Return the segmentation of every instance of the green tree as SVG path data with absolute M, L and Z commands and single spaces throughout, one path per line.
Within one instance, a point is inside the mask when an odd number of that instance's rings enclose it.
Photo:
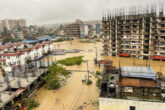
M 14 42 L 14 39 L 12 37 L 8 37 L 4 39 L 3 39 L 2 43 L 3 41 L 3 43 Z
M 64 82 L 66 77 L 67 78 L 68 75 L 69 77 L 70 72 L 65 69 L 65 68 L 54 63 L 52 63 L 52 64 L 48 69 L 48 75 L 44 77 L 45 82 L 46 80 L 47 88 L 50 89 L 55 89 L 53 90 L 60 88 L 62 84 L 63 80 Z M 63 76 L 65 77 L 60 77 Z
M 33 110 L 31 109 L 35 108 L 39 106 L 39 102 L 34 99 L 35 98 L 30 98 L 29 100 L 28 98 L 27 106 L 27 110 Z
M 96 86 L 99 88 L 101 83 L 101 79 L 99 77 L 96 82 Z

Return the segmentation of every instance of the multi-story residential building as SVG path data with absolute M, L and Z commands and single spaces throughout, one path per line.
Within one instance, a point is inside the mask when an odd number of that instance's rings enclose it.
M 7 30 L 11 30 L 15 28 L 21 28 L 19 27 L 23 28 L 21 27 L 26 27 L 26 21 L 23 19 L 4 19 L 6 20 L 1 20 L 0 26 L 1 24 L 2 26 L 0 28 L 2 28 L 2 30 L 3 32 L 4 28 L 7 28 Z M 0 30 L 0 31 L 1 31 L 1 30 Z
M 95 28 L 96 32 L 96 34 L 100 34 L 101 32 L 101 24 L 97 23 Z
M 0 32 L 4 31 L 3 30 L 3 26 L 2 28 L 3 24 L 2 26 L 2 21 L 0 21 Z
M 81 36 L 84 32 L 83 26 L 83 22 L 82 21 L 77 19 L 76 22 L 69 24 L 66 26 L 66 35 L 69 37 L 77 37 L 77 38 L 81 37 Z
M 25 38 L 24 37 L 24 36 L 22 31 L 15 31 L 14 34 L 15 37 L 21 39 Z
M 118 13 L 117 12 L 114 14 L 108 13 L 108 15 L 102 19 L 102 29 L 104 40 L 104 44 L 103 46 L 105 55 L 120 56 L 136 57 L 140 58 L 149 59 L 158 59 L 162 60 L 165 59 L 165 17 L 163 14 L 163 10 L 162 10 L 158 13 L 151 7 L 150 12 L 147 10 L 143 10 L 143 13 L 139 13 L 135 11 L 131 11 L 130 14 L 126 15 L 123 11 Z
M 41 57 L 46 53 L 53 50 L 53 44 L 49 43 L 51 42 L 47 42 L 43 41 L 45 42 L 32 44 L 30 43 L 18 43 L 6 44 L 2 47 L 1 45 L 0 52 L 0 58 L 1 64 L 4 70 L 9 72 L 11 71 L 13 66 L 21 65 L 25 65 L 25 64 L 28 58 L 29 59 L 34 60 Z
M 89 29 L 87 24 L 85 24 L 84 28 L 85 32 L 85 36 L 88 37 L 89 33 Z

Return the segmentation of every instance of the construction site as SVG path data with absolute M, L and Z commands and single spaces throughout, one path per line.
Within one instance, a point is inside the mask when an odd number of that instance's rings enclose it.
M 143 59 L 164 60 L 165 60 L 165 20 L 164 7 L 163 3 L 160 3 L 159 6 L 156 4 L 152 4 L 154 5 L 140 7 L 132 6 L 129 8 L 124 8 L 112 10 L 107 10 L 104 14 L 102 20 L 102 30 L 104 39 L 103 40 L 103 51 L 104 55 L 116 56 L 125 57 L 135 57 Z
M 2 68 L 0 71 L 2 76 L 0 78 L 0 110 L 14 110 L 18 109 L 18 108 L 22 110 L 26 107 L 26 103 L 23 103 L 23 101 L 19 102 L 20 100 L 24 98 L 28 98 L 32 96 L 35 91 L 42 85 L 44 84 L 42 77 L 43 78 L 46 74 L 47 76 L 47 70 L 48 66 L 52 64 L 53 61 L 49 61 L 49 57 L 48 60 L 45 62 L 41 61 L 42 59 L 43 58 L 39 58 L 34 61 L 24 65 L 20 66 L 16 66 L 12 68 L 12 72 L 10 73 L 5 73 L 5 72 Z

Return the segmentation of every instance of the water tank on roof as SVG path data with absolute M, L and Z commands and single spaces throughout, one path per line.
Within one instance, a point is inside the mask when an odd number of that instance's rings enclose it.
M 108 87 L 109 93 L 115 93 L 116 90 L 115 85 L 116 84 L 111 83 L 111 85 L 110 83 Z

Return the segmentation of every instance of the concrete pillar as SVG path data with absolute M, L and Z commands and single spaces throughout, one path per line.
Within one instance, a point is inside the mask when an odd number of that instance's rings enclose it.
M 27 87 L 28 91 L 30 90 L 30 86 Z
M 12 98 L 11 102 L 12 106 L 14 104 L 14 100 Z

